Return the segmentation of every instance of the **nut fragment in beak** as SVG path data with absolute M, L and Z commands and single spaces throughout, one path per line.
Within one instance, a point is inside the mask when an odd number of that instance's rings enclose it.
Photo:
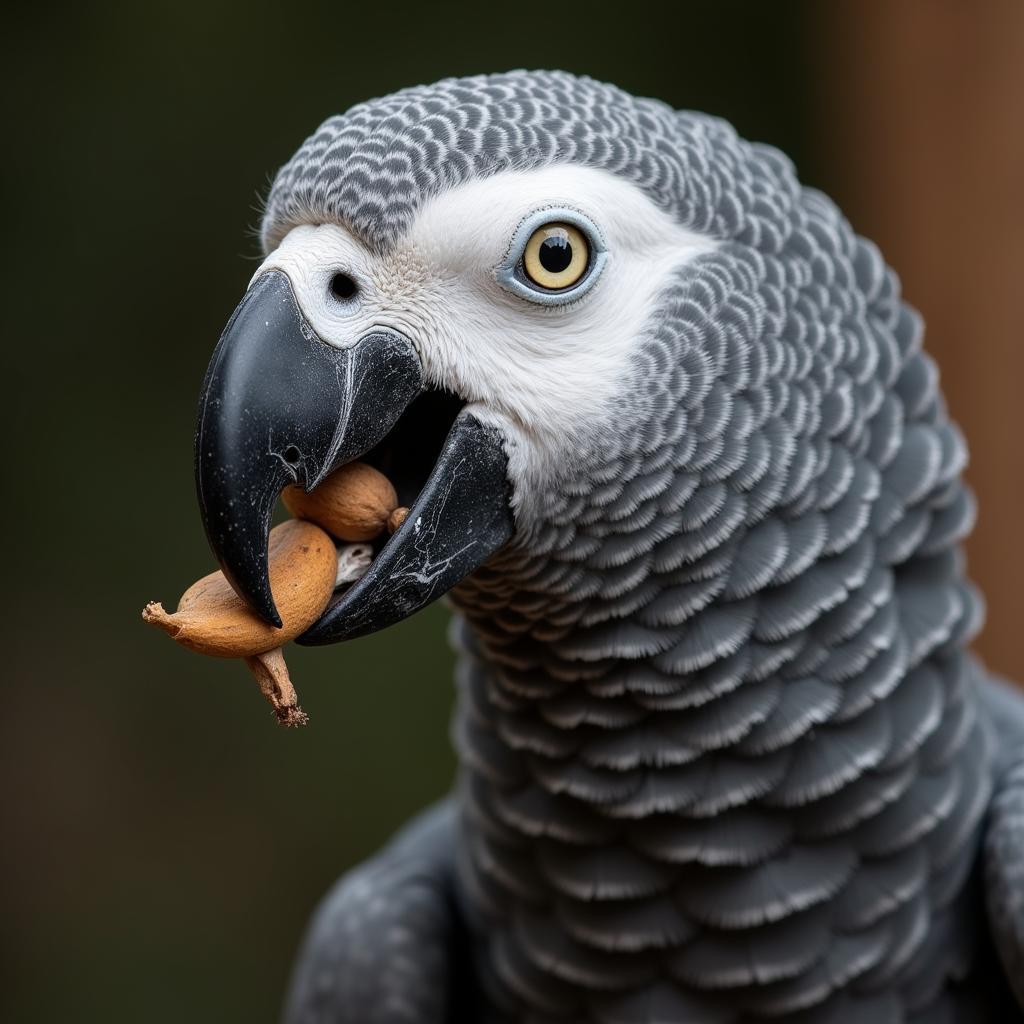
M 368 571 L 373 557 L 373 548 L 368 544 L 352 544 L 339 546 L 337 553 L 337 569 L 335 581 L 335 587 L 356 582 Z
M 294 485 L 289 485 L 282 493 L 282 499 L 289 512 L 295 517 L 315 522 L 341 541 L 371 541 L 383 532 L 389 515 L 398 505 L 396 492 L 388 478 L 366 463 L 354 462 L 341 467 L 328 476 L 314 490 L 307 492 Z
M 393 510 L 388 517 L 386 524 L 389 534 L 394 534 L 402 525 L 408 516 L 410 510 L 406 507 L 398 507 Z

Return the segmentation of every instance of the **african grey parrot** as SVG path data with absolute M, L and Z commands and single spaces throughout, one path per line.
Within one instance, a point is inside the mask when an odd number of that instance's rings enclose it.
M 823 194 L 801 186 L 778 151 L 740 140 L 728 124 L 564 73 L 519 71 L 407 89 L 327 120 L 276 176 L 262 222 L 265 260 L 222 336 L 204 383 L 196 450 L 199 502 L 212 546 L 237 590 L 270 622 L 277 616 L 267 577 L 267 527 L 278 492 L 292 480 L 310 490 L 333 468 L 359 457 L 387 472 L 412 511 L 360 581 L 337 596 L 303 641 L 323 645 L 383 628 L 452 589 L 459 697 L 453 733 L 461 764 L 453 795 L 339 882 L 316 915 L 296 969 L 285 1015 L 289 1024 L 439 1024 L 458 1021 L 629 1024 L 997 1022 L 1024 1020 L 1024 701 L 966 652 L 982 618 L 959 548 L 973 521 L 962 437 L 947 416 L 918 315 L 901 300 L 896 275 Z

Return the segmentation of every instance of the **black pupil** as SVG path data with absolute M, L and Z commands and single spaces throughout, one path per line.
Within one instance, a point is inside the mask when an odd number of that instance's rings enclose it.
M 339 272 L 333 275 L 330 284 L 331 291 L 335 298 L 345 301 L 352 298 L 355 294 L 357 290 L 356 284 L 348 275 Z
M 566 270 L 572 262 L 573 250 L 568 238 L 561 234 L 549 236 L 541 243 L 538 256 L 541 264 L 548 273 L 557 274 Z

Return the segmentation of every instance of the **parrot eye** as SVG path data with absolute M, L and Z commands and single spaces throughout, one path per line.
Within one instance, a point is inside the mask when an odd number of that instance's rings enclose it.
M 578 299 L 596 282 L 607 255 L 600 232 L 588 218 L 574 209 L 548 208 L 536 212 L 521 223 L 516 231 L 503 264 L 497 269 L 496 276 L 500 284 L 523 297 L 542 305 L 563 305 Z
M 545 225 L 534 231 L 526 245 L 523 257 L 523 266 L 526 276 L 537 285 L 550 290 L 571 287 L 579 281 L 586 271 L 590 261 L 589 245 L 581 232 L 571 224 L 553 223 Z

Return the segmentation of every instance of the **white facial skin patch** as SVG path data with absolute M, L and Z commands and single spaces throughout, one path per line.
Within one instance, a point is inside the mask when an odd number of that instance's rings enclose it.
M 568 456 L 576 439 L 589 433 L 606 418 L 628 372 L 631 358 L 665 284 L 681 267 L 718 246 L 717 240 L 684 229 L 637 187 L 611 173 L 597 169 L 558 165 L 534 171 L 509 171 L 458 186 L 425 203 L 408 233 L 391 252 L 374 252 L 346 228 L 335 224 L 296 226 L 256 272 L 279 269 L 288 276 L 303 314 L 324 343 L 348 347 L 374 328 L 387 327 L 403 333 L 416 346 L 428 385 L 449 390 L 463 398 L 481 420 L 496 424 L 507 438 L 517 514 L 524 497 Z M 503 268 L 520 257 L 512 248 L 525 221 L 544 221 L 540 212 L 550 208 L 555 222 L 560 210 L 574 211 L 598 230 L 604 251 L 601 274 L 578 300 L 546 305 L 501 282 Z M 344 275 L 356 288 L 350 297 L 340 297 L 348 288 L 331 287 L 335 275 Z

